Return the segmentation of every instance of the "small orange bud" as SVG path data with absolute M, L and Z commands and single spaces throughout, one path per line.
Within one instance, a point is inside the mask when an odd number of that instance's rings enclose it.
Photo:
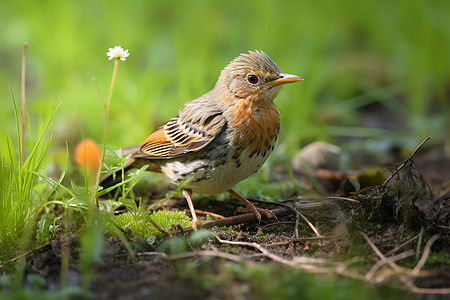
M 85 166 L 93 169 L 94 170 L 98 170 L 100 163 L 100 150 L 96 142 L 91 139 L 86 139 L 78 143 L 74 151 L 74 158 L 76 163 L 80 166 Z

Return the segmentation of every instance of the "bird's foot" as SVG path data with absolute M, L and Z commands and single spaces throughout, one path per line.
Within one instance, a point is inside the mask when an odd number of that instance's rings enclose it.
M 196 232 L 200 226 L 201 228 L 201 223 L 198 219 L 194 219 L 196 220 L 193 220 L 192 225 L 193 228 Z
M 238 207 L 235 212 L 248 213 L 254 213 L 259 222 L 261 221 L 261 214 L 263 214 L 267 217 L 270 218 L 275 217 L 275 214 L 271 211 L 267 209 L 258 208 L 244 197 L 232 189 L 229 189 L 228 192 L 237 198 L 242 202 L 244 203 L 245 207 Z
M 269 218 L 275 217 L 274 213 L 270 210 L 256 207 L 256 206 L 250 203 L 252 205 L 246 205 L 246 207 L 238 207 L 235 211 L 235 213 L 254 213 L 259 223 L 261 220 L 261 214 L 265 215 L 268 219 Z

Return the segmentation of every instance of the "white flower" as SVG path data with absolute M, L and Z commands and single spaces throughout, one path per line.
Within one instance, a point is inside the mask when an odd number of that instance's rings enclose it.
M 119 59 L 123 61 L 125 61 L 128 56 L 129 56 L 128 50 L 129 49 L 125 50 L 120 46 L 116 46 L 113 48 L 109 48 L 107 54 L 109 60 L 110 60 L 114 58 Z

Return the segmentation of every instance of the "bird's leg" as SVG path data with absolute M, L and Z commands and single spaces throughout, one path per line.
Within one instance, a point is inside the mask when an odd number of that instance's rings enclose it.
M 245 204 L 246 208 L 239 207 L 237 210 L 240 212 L 250 212 L 254 213 L 259 222 L 260 220 L 261 222 L 261 213 L 268 217 L 269 218 L 273 217 L 274 215 L 270 210 L 266 209 L 258 208 L 241 195 L 232 189 L 230 189 L 227 191 Z
M 187 202 L 192 216 L 193 222 L 192 226 L 194 230 L 198 230 L 197 229 L 200 224 L 200 222 L 197 217 L 196 214 L 191 196 L 192 194 L 192 190 L 188 189 L 182 189 L 182 193 L 185 198 Z

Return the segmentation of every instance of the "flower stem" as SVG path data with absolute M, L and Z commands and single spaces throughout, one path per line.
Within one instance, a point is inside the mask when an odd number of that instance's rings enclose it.
M 115 61 L 114 68 L 112 76 L 111 83 L 109 90 L 108 95 L 106 102 L 102 100 L 103 105 L 104 109 L 104 123 L 103 142 L 103 146 L 101 156 L 101 162 L 98 169 L 97 173 L 97 177 L 95 187 L 95 191 L 92 193 L 94 202 L 96 208 L 98 208 L 98 199 L 97 195 L 100 182 L 101 172 L 102 167 L 105 159 L 106 153 L 107 136 L 108 130 L 108 126 L 109 112 L 110 104 L 116 79 L 117 72 L 118 68 L 119 58 L 116 58 Z

